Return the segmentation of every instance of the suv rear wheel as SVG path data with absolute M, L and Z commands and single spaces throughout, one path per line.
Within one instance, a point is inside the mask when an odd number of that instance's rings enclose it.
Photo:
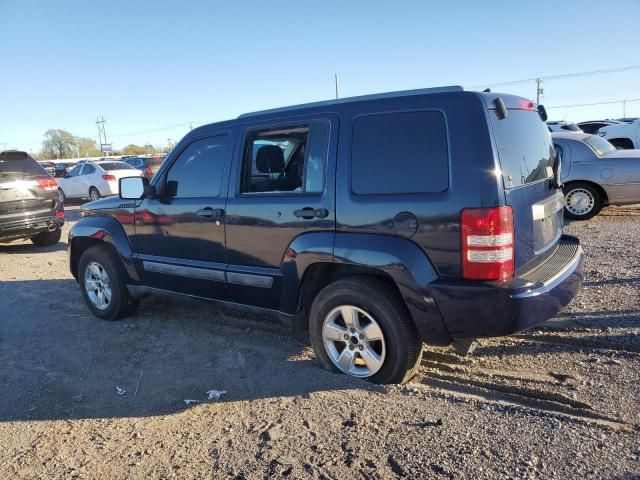
M 31 240 L 33 244 L 40 247 L 53 245 L 59 242 L 61 238 L 61 230 L 58 226 L 55 230 L 51 231 L 47 231 L 33 236 Z
M 115 320 L 134 314 L 139 304 L 138 300 L 132 298 L 126 287 L 126 273 L 120 260 L 110 247 L 106 245 L 90 247 L 81 255 L 78 272 L 78 280 L 81 286 L 81 291 L 86 304 L 95 316 L 107 320 Z
M 377 383 L 404 383 L 414 375 L 419 365 L 422 352 L 422 343 L 405 307 L 384 282 L 371 278 L 354 276 L 337 281 L 324 288 L 316 297 L 311 308 L 310 321 L 310 332 L 312 344 L 318 358 L 325 368 Z

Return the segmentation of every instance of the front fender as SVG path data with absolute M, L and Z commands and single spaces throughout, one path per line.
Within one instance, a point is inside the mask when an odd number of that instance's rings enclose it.
M 381 270 L 391 277 L 397 286 L 424 342 L 436 345 L 447 345 L 452 341 L 441 315 L 428 289 L 430 284 L 439 278 L 426 255 L 416 244 L 405 238 L 383 235 L 337 233 L 335 239 L 334 262 L 369 267 Z
M 119 222 L 112 218 L 100 216 L 91 216 L 82 218 L 70 229 L 68 240 L 69 257 L 71 273 L 77 278 L 77 268 L 80 257 L 85 250 L 90 247 L 97 244 L 103 243 L 111 245 L 117 253 L 121 260 L 125 269 L 131 280 L 135 282 L 139 282 L 139 277 L 137 272 L 131 259 L 133 253 L 126 234 L 122 226 Z

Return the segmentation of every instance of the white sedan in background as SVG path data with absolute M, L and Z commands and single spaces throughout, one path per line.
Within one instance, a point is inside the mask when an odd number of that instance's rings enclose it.
M 144 173 L 123 162 L 117 161 L 99 161 L 79 164 L 69 171 L 66 176 L 57 179 L 60 194 L 63 201 L 70 198 L 88 198 L 93 201 L 105 196 L 115 195 L 119 193 L 119 179 L 125 177 L 140 176 Z

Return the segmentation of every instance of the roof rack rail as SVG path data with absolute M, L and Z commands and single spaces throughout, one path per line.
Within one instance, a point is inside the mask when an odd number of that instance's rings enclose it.
M 460 92 L 465 90 L 462 86 L 445 86 L 439 87 L 401 91 L 385 93 L 364 95 L 323 101 L 314 102 L 284 107 L 269 109 L 242 114 L 237 117 L 242 118 L 258 115 L 273 113 L 283 112 L 308 108 L 335 105 L 339 104 L 370 100 L 410 96 L 428 94 L 455 92 Z

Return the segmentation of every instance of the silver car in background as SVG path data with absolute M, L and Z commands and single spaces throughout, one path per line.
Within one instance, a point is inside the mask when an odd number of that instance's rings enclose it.
M 640 150 L 619 150 L 606 140 L 596 135 L 565 132 L 567 133 L 551 133 L 556 154 L 561 161 L 561 179 L 564 184 L 565 204 L 565 213 L 568 218 L 584 220 L 593 217 L 606 205 L 616 205 L 640 203 Z

